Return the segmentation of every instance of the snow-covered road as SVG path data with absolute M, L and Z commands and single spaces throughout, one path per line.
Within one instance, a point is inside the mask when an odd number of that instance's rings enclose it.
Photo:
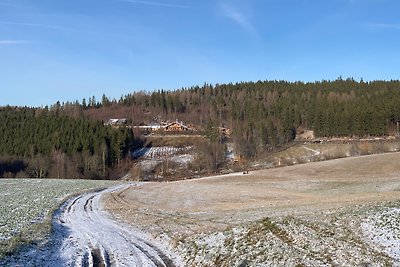
M 53 223 L 54 231 L 48 245 L 39 249 L 32 248 L 15 256 L 7 262 L 3 263 L 7 265 L 20 264 L 24 266 L 143 266 L 172 267 L 178 265 L 168 253 L 158 248 L 153 244 L 148 241 L 144 234 L 130 228 L 117 223 L 110 217 L 108 213 L 102 210 L 101 199 L 102 194 L 122 190 L 130 185 L 120 185 L 98 192 L 87 193 L 73 198 L 64 203 L 56 213 L 53 219 Z

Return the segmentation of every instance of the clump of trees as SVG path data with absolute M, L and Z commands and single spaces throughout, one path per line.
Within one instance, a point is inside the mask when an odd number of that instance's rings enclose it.
M 85 178 L 89 179 L 100 178 L 108 178 L 113 175 L 111 170 L 120 168 L 134 142 L 134 137 L 131 129 L 125 128 L 114 129 L 110 127 L 103 126 L 102 122 L 93 120 L 83 117 L 74 118 L 66 115 L 57 108 L 27 108 L 5 107 L 0 109 L 0 156 L 0 171 L 3 176 L 21 176 L 39 178 L 51 177 L 60 178 Z

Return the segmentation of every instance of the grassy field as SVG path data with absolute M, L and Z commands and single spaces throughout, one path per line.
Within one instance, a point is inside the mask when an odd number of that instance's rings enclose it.
M 41 180 L 35 179 L 0 179 L 0 256 L 10 253 L 18 246 L 25 243 L 38 242 L 50 232 L 51 228 L 51 214 L 67 197 L 73 194 L 87 190 L 103 187 L 110 186 L 116 182 L 104 181 L 82 180 L 57 180 L 45 179 Z
M 258 169 L 263 168 L 282 166 L 288 166 L 298 164 L 321 161 L 333 159 L 358 156 L 383 153 L 398 152 L 400 151 L 400 142 L 396 141 L 387 142 L 383 141 L 343 142 L 328 141 L 323 143 L 299 142 L 286 149 L 272 153 L 261 159 L 249 163 L 249 167 Z
M 400 153 L 385 154 L 345 158 L 256 171 L 252 171 L 248 174 L 239 173 L 193 180 L 165 183 L 144 183 L 107 198 L 107 208 L 118 218 L 149 232 L 163 240 L 168 240 L 182 256 L 188 266 L 361 266 L 365 265 L 384 266 L 400 263 L 400 258 L 393 253 L 386 253 L 391 249 L 374 237 L 375 217 L 389 219 L 391 223 L 385 223 L 386 233 L 398 234 L 400 220 L 398 216 L 389 216 L 385 213 L 399 207 L 400 193 Z M 400 241 L 394 238 L 392 243 Z

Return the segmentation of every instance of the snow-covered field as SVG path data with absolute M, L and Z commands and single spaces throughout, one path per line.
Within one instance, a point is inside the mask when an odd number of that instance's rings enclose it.
M 57 266 L 129 266 L 158 267 L 171 267 L 180 266 L 178 259 L 166 251 L 165 247 L 159 245 L 146 235 L 136 229 L 118 223 L 102 209 L 101 198 L 104 193 L 108 193 L 118 199 L 118 194 L 112 195 L 116 191 L 123 190 L 130 185 L 122 184 L 100 191 L 85 193 L 72 198 L 67 201 L 57 210 L 53 219 L 53 233 L 44 243 L 29 246 L 7 258 L 0 260 L 0 266 L 46 266 L 50 267 Z
M 242 173 L 166 183 L 144 183 L 139 186 L 129 188 L 120 194 L 121 199 L 116 200 L 110 197 L 106 201 L 108 210 L 126 222 L 161 239 L 169 240 L 176 253 L 180 255 L 185 266 L 335 266 L 399 266 L 397 252 L 400 245 L 399 236 L 400 200 L 400 153 L 354 157 L 250 172 L 244 176 Z M 362 223 L 369 223 L 372 234 L 382 238 L 379 242 L 367 237 Z M 315 151 L 303 149 L 313 155 L 317 154 L 318 150 L 311 147 Z
M 164 146 L 162 147 L 158 147 L 142 148 L 135 151 L 132 154 L 134 158 L 148 159 L 155 160 L 162 160 L 166 157 L 170 157 L 179 154 L 183 154 L 193 149 L 193 147 L 192 146 L 182 147 Z
M 400 183 L 398 171 L 400 167 L 400 153 L 328 161 L 252 172 L 245 175 L 241 173 L 200 179 L 166 183 L 134 183 L 111 187 L 105 190 L 75 196 L 62 205 L 55 214 L 53 221 L 54 232 L 47 243 L 35 244 L 31 248 L 0 262 L 0 266 L 103 266 L 205 266 L 400 266 L 399 254 L 400 242 Z M 23 203 L 30 202 L 33 207 L 53 189 L 49 186 L 40 194 L 38 189 L 51 180 L 2 180 L 5 189 L 9 181 L 10 189 L 1 191 L 7 200 L 17 196 L 23 181 L 30 184 L 34 189 L 27 187 L 26 191 L 37 190 Z M 54 203 L 58 203 L 65 195 L 61 193 L 52 197 Z M 60 189 L 65 181 L 54 180 L 52 186 Z M 47 215 L 38 215 L 27 222 L 41 221 Z M 14 194 L 7 194 L 15 181 Z
M 132 153 L 133 158 L 139 159 L 138 165 L 142 171 L 150 173 L 158 166 L 164 162 L 166 162 L 166 167 L 168 170 L 168 164 L 173 163 L 183 168 L 187 167 L 189 163 L 193 162 L 194 158 L 193 151 L 193 146 L 178 147 L 170 146 L 161 146 L 163 147 L 158 147 L 142 148 L 137 150 Z M 148 179 L 143 177 L 141 178 Z
M 335 214 L 316 219 L 312 218 L 287 217 L 271 219 L 267 218 L 260 221 L 226 230 L 226 231 L 209 234 L 202 234 L 188 238 L 178 245 L 178 249 L 185 255 L 184 260 L 188 266 L 281 266 L 399 266 L 399 262 L 395 259 L 391 259 L 374 244 L 368 241 L 365 242 L 359 232 L 359 218 L 351 213 L 344 217 Z M 400 245 L 398 241 L 392 243 L 392 249 Z
M 378 212 L 365 219 L 362 225 L 364 234 L 367 238 L 367 240 L 371 240 L 374 244 L 380 248 L 387 254 L 392 257 L 396 266 L 400 266 L 400 208 L 389 208 L 383 211 Z
M 56 208 L 64 198 L 71 194 L 90 189 L 113 185 L 116 182 L 104 181 L 78 180 L 55 180 L 47 179 L 43 180 L 27 179 L 0 179 L 0 242 L 4 242 L 20 234 L 34 225 L 43 221 L 49 216 L 49 212 Z

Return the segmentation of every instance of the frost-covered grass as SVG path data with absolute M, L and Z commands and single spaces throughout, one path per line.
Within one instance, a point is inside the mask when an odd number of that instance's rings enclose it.
M 178 249 L 182 254 L 187 266 L 300 266 L 391 266 L 391 259 L 377 249 L 373 244 L 365 243 L 359 233 L 358 229 L 360 217 L 353 215 L 348 215 L 333 214 L 317 220 L 310 218 L 298 218 L 289 216 L 281 218 L 270 219 L 266 218 L 260 221 L 229 229 L 225 231 L 188 237 L 178 245 Z
M 376 213 L 367 218 L 362 224 L 365 235 L 386 253 L 391 256 L 396 264 L 399 265 L 400 263 L 400 208 L 389 208 L 387 209 Z
M 42 238 L 50 231 L 51 227 L 50 219 L 52 211 L 68 196 L 82 191 L 92 189 L 114 185 L 116 182 L 106 181 L 80 180 L 57 180 L 45 179 L 41 180 L 31 179 L 0 179 L 0 256 L 3 254 L 12 250 L 18 245 L 22 243 L 31 242 L 36 239 Z

